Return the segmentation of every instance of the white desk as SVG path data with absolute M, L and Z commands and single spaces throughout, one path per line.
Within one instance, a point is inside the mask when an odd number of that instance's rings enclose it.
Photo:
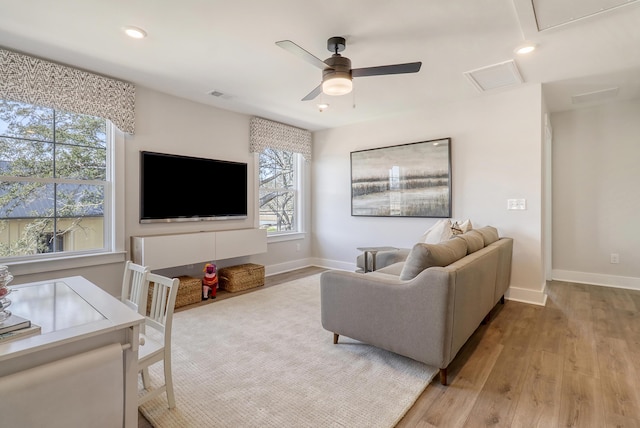
M 137 427 L 137 367 L 139 330 L 144 318 L 123 304 L 117 299 L 83 277 L 77 276 L 13 286 L 14 292 L 10 295 L 12 302 L 11 311 L 41 326 L 41 334 L 0 344 L 0 386 L 4 379 L 12 392 L 10 381 L 19 386 L 22 379 L 29 379 L 29 375 L 45 368 L 52 367 L 38 383 L 45 390 L 49 387 L 57 392 L 53 398 L 60 398 L 63 403 L 48 419 L 54 423 L 47 426 L 61 426 L 54 421 L 65 418 L 68 413 L 78 413 L 82 410 L 92 408 L 88 404 L 93 403 L 94 395 L 81 396 L 81 402 L 74 403 L 75 408 L 64 409 L 65 390 L 60 387 L 67 387 L 69 396 L 78 395 L 78 390 L 95 388 L 100 389 L 100 384 L 96 382 L 93 386 L 85 379 L 73 385 L 72 375 L 57 380 L 54 375 L 65 363 L 74 364 L 78 361 L 91 365 L 95 354 L 121 349 L 116 355 L 122 357 L 122 362 L 116 362 L 115 367 L 123 376 L 111 384 L 122 386 L 123 392 L 117 400 L 123 400 L 110 404 L 122 411 L 122 427 Z M 39 412 L 41 401 L 24 402 L 25 411 Z M 91 426 L 101 426 L 100 420 L 91 420 Z M 104 426 L 113 426 L 112 422 L 104 422 Z M 71 374 L 76 375 L 72 367 Z M 28 391 L 25 398 L 30 398 Z

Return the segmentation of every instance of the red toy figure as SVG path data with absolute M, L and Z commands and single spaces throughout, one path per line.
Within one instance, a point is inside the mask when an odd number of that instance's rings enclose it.
M 207 263 L 205 266 L 203 271 L 205 272 L 204 277 L 202 281 L 202 300 L 206 300 L 209 298 L 215 299 L 218 285 L 218 281 L 216 265 L 212 263 Z

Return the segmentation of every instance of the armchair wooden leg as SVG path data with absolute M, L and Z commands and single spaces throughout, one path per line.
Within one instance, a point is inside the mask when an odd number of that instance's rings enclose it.
M 333 338 L 333 343 L 336 344 L 338 343 L 339 334 L 334 333 Z
M 446 386 L 447 384 L 447 368 L 440 368 L 439 373 L 440 378 L 440 382 L 441 384 Z
M 502 295 L 500 300 L 501 304 L 505 304 L 505 299 L 504 295 Z

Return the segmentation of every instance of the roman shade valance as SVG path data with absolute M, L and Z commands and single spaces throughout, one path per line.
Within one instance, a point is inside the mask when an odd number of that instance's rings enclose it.
M 114 123 L 117 128 L 124 132 L 133 134 L 135 122 L 135 86 L 129 83 L 109 78 L 0 48 L 0 99 L 22 102 L 76 113 L 102 117 Z
M 250 153 L 260 152 L 267 148 L 288 151 L 302 154 L 306 161 L 310 161 L 312 152 L 311 143 L 311 132 L 306 130 L 261 118 L 253 117 L 250 121 Z

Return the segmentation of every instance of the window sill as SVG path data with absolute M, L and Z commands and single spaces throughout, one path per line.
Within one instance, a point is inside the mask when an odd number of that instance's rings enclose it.
M 301 232 L 295 232 L 291 233 L 285 233 L 270 235 L 267 236 L 267 243 L 274 243 L 288 241 L 305 239 L 307 233 Z
M 13 262 L 6 263 L 9 269 L 14 276 L 39 273 L 79 268 L 124 262 L 126 258 L 126 251 L 116 252 L 64 257 L 49 258 L 36 260 Z

